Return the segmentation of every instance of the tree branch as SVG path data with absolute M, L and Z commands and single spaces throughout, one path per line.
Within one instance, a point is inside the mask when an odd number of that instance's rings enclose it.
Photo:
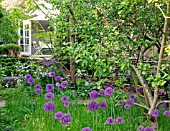
M 156 109 L 160 104 L 165 103 L 170 103 L 170 100 L 165 100 L 163 101 L 159 101 L 156 105 Z
M 149 110 L 149 106 L 148 108 L 147 106 L 136 103 L 133 104 L 146 109 Z

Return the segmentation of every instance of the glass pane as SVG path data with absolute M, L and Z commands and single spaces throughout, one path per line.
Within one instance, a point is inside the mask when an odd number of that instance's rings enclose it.
M 29 45 L 25 45 L 25 51 L 23 52 L 29 52 Z

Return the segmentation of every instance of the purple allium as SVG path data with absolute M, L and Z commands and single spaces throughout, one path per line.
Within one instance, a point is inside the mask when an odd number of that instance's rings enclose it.
M 61 101 L 63 102 L 67 102 L 68 101 L 68 97 L 66 96 L 62 96 Z
M 52 100 L 54 98 L 54 94 L 50 92 L 47 92 L 44 97 L 46 100 Z
M 159 115 L 159 110 L 156 110 L 156 109 L 152 111 L 152 116 L 154 117 L 158 117 Z
M 57 70 L 56 66 L 53 70 L 53 72 L 56 72 Z
M 98 92 L 95 90 L 94 90 L 90 92 L 90 98 L 93 99 L 97 98 L 98 96 Z
M 129 104 L 125 104 L 124 108 L 127 109 L 129 109 L 131 106 Z
M 50 62 L 44 62 L 42 63 L 46 66 L 50 66 Z
M 92 112 L 95 112 L 98 108 L 98 103 L 95 101 L 93 100 L 89 102 L 88 106 L 88 110 Z
M 44 110 L 47 112 L 53 112 L 54 111 L 56 106 L 55 106 L 54 102 L 48 102 L 44 104 Z
M 61 81 L 63 78 L 60 76 L 56 76 L 55 79 L 55 81 Z
M 165 108 L 167 105 L 167 103 L 163 102 L 162 104 L 162 108 Z
M 104 102 L 101 102 L 99 105 L 100 110 L 101 109 L 105 109 L 107 106 L 108 105 Z
M 164 92 L 160 91 L 159 90 L 158 95 L 162 95 L 163 93 Z
M 164 113 L 164 116 L 170 116 L 170 111 L 166 110 Z
M 55 76 L 55 72 L 49 72 L 48 75 L 50 77 L 54 77 Z
M 121 100 L 119 100 L 118 103 L 119 106 L 123 105 L 125 103 Z
M 58 69 L 61 71 L 64 69 L 61 67 Z
M 102 95 L 104 93 L 103 90 L 99 90 L 101 91 L 98 91 L 98 95 Z
M 134 94 L 131 94 L 130 98 L 133 99 L 135 98 Z
M 113 117 L 108 117 L 106 121 L 106 123 L 110 125 L 113 124 L 114 124 L 115 120 L 114 121 Z
M 96 87 L 95 85 L 93 88 L 94 90 L 98 88 Z
M 109 96 L 113 94 L 114 92 L 114 91 L 111 87 L 107 87 L 104 92 L 104 96 L 108 97 Z
M 64 102 L 64 106 L 67 107 L 70 105 L 70 102 L 66 101 L 68 102 Z
M 89 86 L 91 84 L 89 82 L 85 82 L 85 86 Z
M 110 86 L 103 86 L 104 89 L 108 88 Z
M 148 126 L 144 128 L 144 131 L 153 131 L 153 128 L 152 128 Z
M 61 84 L 58 84 L 58 90 L 62 90 L 63 88 Z
M 46 91 L 49 92 L 54 92 L 54 88 L 53 84 L 47 84 L 46 87 Z
M 25 77 L 26 81 L 27 80 L 30 78 L 31 78 L 33 77 L 29 74 L 26 74 Z
M 59 111 L 58 112 L 54 114 L 54 119 L 59 120 L 61 120 L 63 116 L 63 113 Z
M 67 81 L 62 81 L 61 85 L 62 85 L 63 88 L 67 88 L 69 85 Z
M 54 58 L 53 57 L 52 62 L 53 65 L 57 63 L 56 62 Z
M 142 88 L 137 88 L 136 92 L 141 93 L 143 92 Z
M 126 102 L 126 104 L 130 105 L 130 106 L 134 105 L 134 100 L 130 98 L 131 99 L 127 99 Z
M 34 84 L 34 80 L 31 76 L 31 78 L 27 79 L 28 84 Z
M 119 117 L 116 119 L 116 123 L 121 124 L 124 122 L 123 118 Z
M 81 131 L 92 131 L 92 129 L 88 127 L 84 127 L 84 129 L 83 127 Z
M 144 127 L 140 125 L 139 127 L 138 125 L 138 131 L 144 131 Z
M 61 118 L 60 120 L 61 124 L 64 126 L 66 126 L 70 124 L 71 122 L 72 124 L 72 116 L 71 118 L 70 114 L 63 114 L 62 120 Z
M 34 87 L 35 89 L 40 88 L 41 90 L 42 86 L 40 84 L 36 84 Z
M 35 94 L 42 94 L 42 92 L 41 88 L 36 88 L 35 90 Z

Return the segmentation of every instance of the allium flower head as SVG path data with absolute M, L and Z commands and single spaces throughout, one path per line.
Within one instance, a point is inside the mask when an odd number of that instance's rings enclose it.
M 61 101 L 63 102 L 67 102 L 68 101 L 68 97 L 66 96 L 62 96 Z
M 85 86 L 89 86 L 90 85 L 89 82 L 85 82 Z
M 113 117 L 108 117 L 106 121 L 106 123 L 110 125 L 113 124 L 114 124 L 115 120 L 114 121 Z
M 164 92 L 160 91 L 159 90 L 158 95 L 162 95 L 163 93 Z
M 67 81 L 62 81 L 61 85 L 62 85 L 63 88 L 67 88 L 69 85 Z
M 84 127 L 84 129 L 83 127 L 81 131 L 92 131 L 92 129 L 88 127 Z
M 124 122 L 123 118 L 119 117 L 116 119 L 116 123 L 121 124 Z
M 70 102 L 66 101 L 68 102 L 64 102 L 64 106 L 67 107 L 70 105 Z
M 54 88 L 53 84 L 47 84 L 46 87 L 46 91 L 49 92 L 54 92 Z
M 104 93 L 103 90 L 99 90 L 101 91 L 98 91 L 98 95 L 102 95 Z
M 90 92 L 90 98 L 93 99 L 97 98 L 98 96 L 98 92 L 95 90 L 94 90 Z
M 143 92 L 142 88 L 137 88 L 136 92 L 141 93 Z
M 63 116 L 63 113 L 59 111 L 58 112 L 54 114 L 54 119 L 59 120 L 61 120 Z
M 50 66 L 50 62 L 44 62 L 42 63 L 46 66 Z
M 30 78 L 31 78 L 33 77 L 29 74 L 26 74 L 25 77 L 26 81 L 27 80 Z
M 61 118 L 60 120 L 61 124 L 64 126 L 66 126 L 70 124 L 71 122 L 72 124 L 72 116 L 71 118 L 70 114 L 63 114 L 62 120 Z
M 61 67 L 58 69 L 61 71 L 64 69 Z
M 166 110 L 164 113 L 164 116 L 170 116 L 170 111 Z
M 127 109 L 129 109 L 131 106 L 129 104 L 125 104 L 124 108 Z
M 119 106 L 123 105 L 125 103 L 121 100 L 119 100 L 118 103 Z
M 152 128 L 148 126 L 144 128 L 144 131 L 153 131 L 153 128 Z
M 27 79 L 28 84 L 34 84 L 34 80 L 31 76 L 31 78 Z
M 130 105 L 130 106 L 134 105 L 134 100 L 130 98 L 131 99 L 127 99 L 126 102 L 126 104 Z
M 53 65 L 57 63 L 56 62 L 55 59 L 52 59 L 52 63 Z
M 58 84 L 58 90 L 62 90 L 63 88 L 61 84 Z
M 56 106 L 55 106 L 54 102 L 48 102 L 44 104 L 44 110 L 47 112 L 53 112 L 54 111 Z
M 153 110 L 151 114 L 152 114 L 153 117 L 158 117 L 159 115 L 159 110 L 155 110 L 157 109 Z
M 144 127 L 140 125 L 139 127 L 138 125 L 138 131 L 144 131 Z
M 63 78 L 60 76 L 56 76 L 55 79 L 55 81 L 61 81 Z
M 113 94 L 114 92 L 114 91 L 111 87 L 107 87 L 104 92 L 104 96 L 108 97 L 109 96 Z
M 89 102 L 88 106 L 88 110 L 92 112 L 95 112 L 98 108 L 98 103 L 95 101 L 93 100 Z
M 33 87 L 36 88 L 34 89 L 41 88 L 43 87 L 39 84 L 37 84 Z
M 44 97 L 46 100 L 50 100 L 54 98 L 54 94 L 50 92 L 47 92 Z
M 35 94 L 42 94 L 42 92 L 41 88 L 36 88 L 35 90 Z
M 104 102 L 101 102 L 99 105 L 100 110 L 101 109 L 105 109 L 107 106 L 108 105 Z
M 130 97 L 132 99 L 134 99 L 135 97 L 132 93 Z
M 49 72 L 48 75 L 50 77 L 54 77 L 55 76 L 55 72 Z

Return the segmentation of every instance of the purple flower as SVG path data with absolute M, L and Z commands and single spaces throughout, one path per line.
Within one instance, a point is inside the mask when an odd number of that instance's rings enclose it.
M 125 104 L 124 108 L 127 109 L 129 109 L 131 106 L 129 104 Z
M 144 127 L 140 125 L 139 127 L 138 125 L 138 131 L 144 131 Z
M 113 117 L 108 117 L 106 121 L 106 123 L 110 125 L 114 124 L 115 120 L 114 121 Z
M 47 112 L 53 112 L 54 111 L 56 106 L 55 106 L 54 102 L 48 102 L 44 104 L 44 110 Z
M 53 65 L 57 63 L 56 62 L 54 58 L 53 57 L 52 62 Z
M 98 96 L 98 92 L 95 90 L 94 90 L 90 92 L 90 98 L 93 99 L 97 98 Z
M 170 116 L 170 111 L 166 110 L 164 113 L 164 116 Z
M 31 78 L 27 79 L 28 84 L 34 84 L 34 80 L 31 76 Z
M 62 120 L 61 118 L 60 120 L 61 124 L 64 126 L 66 126 L 70 124 L 71 122 L 72 124 L 72 116 L 71 118 L 70 114 L 63 114 Z
M 104 102 L 101 102 L 99 105 L 100 110 L 101 109 L 105 109 L 107 106 L 108 105 Z
M 61 101 L 63 102 L 67 102 L 68 101 L 68 97 L 66 96 L 62 96 Z
M 59 120 L 61 120 L 63 116 L 63 113 L 59 111 L 58 112 L 54 114 L 54 119 Z
M 53 84 L 47 84 L 46 87 L 46 91 L 49 92 L 54 92 L 54 88 Z
M 92 112 L 95 112 L 98 108 L 98 103 L 95 101 L 93 100 L 89 102 L 88 106 L 88 110 Z
M 44 62 L 42 63 L 46 66 L 50 66 L 50 62 Z
M 98 95 L 102 95 L 103 94 L 103 90 L 99 90 L 101 91 L 98 91 Z
M 124 122 L 123 118 L 119 117 L 116 119 L 116 121 L 118 124 L 122 124 Z
M 33 77 L 29 74 L 26 74 L 25 77 L 26 81 L 27 80 L 30 78 L 31 78 Z
M 111 87 L 107 87 L 104 92 L 104 96 L 108 97 L 109 96 L 113 94 L 114 92 L 114 91 Z
M 58 90 L 62 90 L 63 88 L 61 84 L 58 84 Z
M 48 73 L 49 77 L 54 77 L 55 76 L 55 72 L 52 72 Z
M 69 85 L 67 81 L 63 81 L 61 84 L 63 88 L 67 88 Z
M 118 103 L 119 106 L 123 105 L 125 103 L 121 100 L 119 100 Z
M 55 81 L 61 81 L 63 78 L 60 76 L 56 76 L 55 79 Z
M 133 94 L 129 97 L 132 99 L 136 98 L 135 97 Z
M 66 101 L 68 102 L 64 102 L 64 106 L 67 107 L 70 105 L 70 102 Z
M 92 131 L 92 129 L 88 127 L 84 127 L 84 129 L 83 127 L 81 131 Z
M 46 100 L 50 100 L 54 98 L 54 94 L 50 92 L 47 92 L 44 97 Z
M 134 104 L 134 100 L 130 98 L 131 99 L 127 99 L 126 101 L 126 105 L 127 104 L 131 106 Z
M 156 110 L 156 109 L 152 111 L 152 116 L 154 117 L 158 117 L 159 115 L 159 110 Z
M 61 71 L 64 69 L 61 67 L 58 69 Z
M 165 108 L 167 105 L 168 104 L 164 102 L 163 104 L 162 102 L 162 108 Z
M 159 90 L 158 95 L 162 95 L 163 93 L 164 92 L 160 91 Z
M 142 88 L 137 88 L 136 92 L 141 93 L 143 92 Z
M 85 82 L 85 86 L 89 86 L 91 84 L 89 82 Z
M 42 94 L 42 92 L 41 88 L 36 88 L 35 90 L 35 94 Z
M 108 88 L 110 86 L 103 86 L 104 89 Z
M 34 87 L 35 89 L 40 88 L 41 90 L 42 86 L 40 84 L 36 84 Z
M 144 131 L 152 131 L 154 130 L 150 127 L 148 126 L 144 128 Z

